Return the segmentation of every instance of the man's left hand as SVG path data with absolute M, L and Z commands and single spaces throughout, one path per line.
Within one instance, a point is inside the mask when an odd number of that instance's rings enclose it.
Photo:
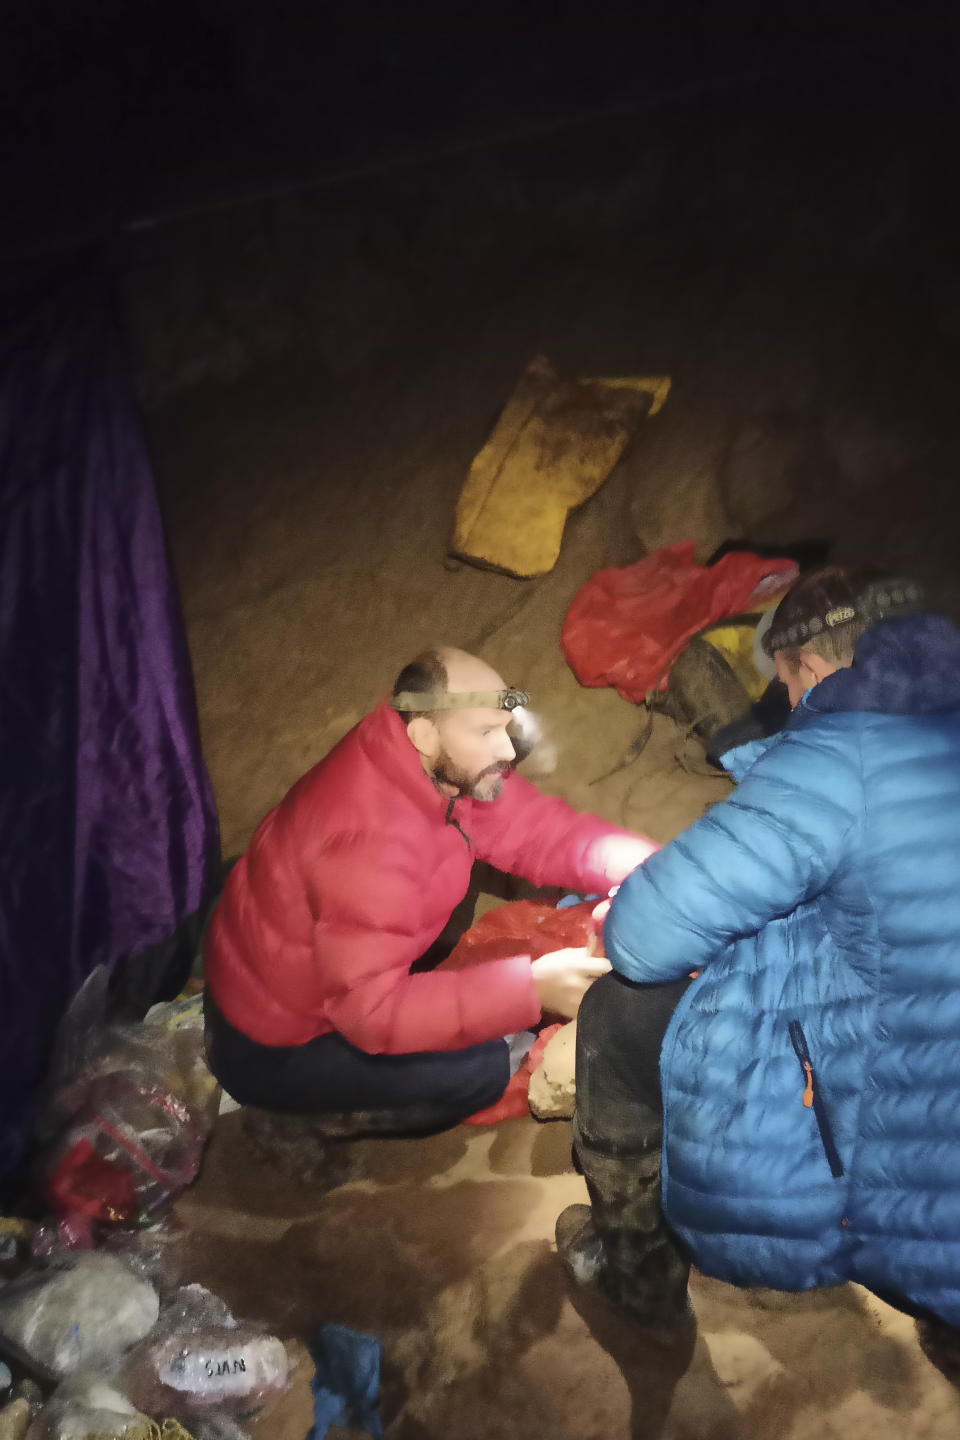
M 660 844 L 648 838 L 637 835 L 609 834 L 596 841 L 590 852 L 590 864 L 606 876 L 610 887 L 618 885 L 634 870 L 644 863 L 653 854 L 662 848 Z

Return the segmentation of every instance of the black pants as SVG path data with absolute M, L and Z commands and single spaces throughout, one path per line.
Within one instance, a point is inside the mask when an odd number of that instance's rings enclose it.
M 337 1033 L 325 1035 L 298 1046 L 276 1047 L 259 1044 L 231 1026 L 206 992 L 205 1005 L 208 1066 L 230 1096 L 240 1104 L 293 1115 L 316 1115 L 364 1112 L 392 1112 L 398 1131 L 446 1128 L 500 1099 L 509 1079 L 509 1054 L 506 1042 L 499 1039 L 452 1052 L 426 1052 L 398 1055 L 372 1055 L 354 1047 Z
M 659 1076 L 660 1047 L 673 1012 L 691 981 L 687 978 L 659 985 L 637 985 L 614 973 L 601 978 L 588 990 L 578 1013 L 576 1073 L 576 1108 L 578 1129 L 584 1138 L 613 1154 L 622 1149 L 630 1154 L 654 1130 L 659 1130 L 662 1111 Z
M 577 1096 L 573 1130 L 575 1156 L 590 1195 L 592 1236 L 583 1240 L 583 1230 L 558 1238 L 576 1275 L 575 1256 L 582 1241 L 581 1265 L 591 1253 L 592 1237 L 599 1240 L 602 1259 L 594 1275 L 601 1290 L 642 1324 L 671 1332 L 689 1321 L 689 1259 L 664 1222 L 661 1197 L 662 1104 L 659 1081 L 659 1061 L 664 1032 L 689 980 L 654 986 L 637 986 L 612 973 L 594 983 L 579 1009 L 577 1046 Z

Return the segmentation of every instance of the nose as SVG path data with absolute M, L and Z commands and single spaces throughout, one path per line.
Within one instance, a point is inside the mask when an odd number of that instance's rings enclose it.
M 496 739 L 495 752 L 495 758 L 502 763 L 511 763 L 515 757 L 516 752 L 512 741 L 506 731 L 502 730 L 498 735 Z

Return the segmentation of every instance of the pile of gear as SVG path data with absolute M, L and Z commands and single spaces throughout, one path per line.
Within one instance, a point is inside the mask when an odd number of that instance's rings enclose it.
M 130 1247 L 127 1252 L 60 1250 L 43 1262 L 26 1265 L 19 1276 L 0 1288 L 0 1351 L 7 1356 L 0 1378 L 11 1398 L 0 1411 L 0 1435 L 5 1440 L 69 1440 L 89 1436 L 142 1440 L 158 1434 L 207 1440 L 243 1440 L 239 1419 L 258 1413 L 288 1386 L 291 1369 L 284 1343 L 255 1324 L 235 1318 L 223 1301 L 200 1285 L 167 1286 L 158 1252 Z
M 40 1221 L 0 1217 L 0 1440 L 246 1440 L 245 1421 L 263 1415 L 289 1389 L 296 1362 L 266 1324 L 235 1316 L 222 1299 L 201 1285 L 186 1282 L 185 1233 L 171 1220 L 171 1201 L 195 1178 L 221 1104 L 221 1090 L 205 1063 L 202 992 L 152 1007 L 142 1024 L 111 1020 L 108 974 L 95 970 L 73 1001 L 53 1045 L 55 1060 L 38 1126 L 34 1181 L 45 1215 Z M 322 1440 L 331 1424 L 357 1423 L 379 1436 L 380 1343 L 376 1338 L 324 1323 L 311 1341 L 315 1424 L 310 1440 Z
M 288 1387 L 291 1367 L 284 1343 L 261 1325 L 235 1317 L 222 1300 L 198 1284 L 181 1284 L 181 1235 L 169 1223 L 169 1202 L 195 1177 L 219 1107 L 220 1091 L 204 1064 L 201 996 L 154 1007 L 142 1024 L 107 1023 L 107 975 L 97 971 L 79 993 L 63 1024 L 55 1050 L 57 1060 L 40 1123 L 36 1183 L 49 1215 L 42 1220 L 0 1219 L 0 1438 L 13 1440 L 75 1440 L 90 1436 L 145 1440 L 149 1436 L 242 1440 L 241 1419 L 258 1413 Z

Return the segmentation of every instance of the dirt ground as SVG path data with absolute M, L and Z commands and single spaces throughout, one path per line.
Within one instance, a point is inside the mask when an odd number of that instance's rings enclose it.
M 561 1440 L 820 1440 L 898 1440 L 902 1435 L 947 1440 L 960 1427 L 960 1396 L 920 1354 L 911 1322 L 855 1286 L 797 1296 L 740 1290 L 694 1275 L 691 1292 L 699 1323 L 695 1346 L 666 1352 L 645 1341 L 610 1309 L 569 1294 L 551 1241 L 556 1214 L 567 1204 L 584 1200 L 584 1182 L 570 1168 L 570 1123 L 526 1120 L 420 1140 L 367 1141 L 357 1144 L 366 1176 L 318 1200 L 250 1161 L 235 1114 L 222 1120 L 200 1179 L 177 1208 L 190 1231 L 190 1272 L 244 1310 L 261 1316 L 286 1337 L 306 1338 L 325 1319 L 380 1336 L 385 1354 L 381 1411 L 389 1440 L 436 1440 L 549 1435 Z M 256 1440 L 301 1440 L 312 1420 L 308 1357 L 281 1407 L 257 1423 Z
M 240 851 L 264 811 L 386 692 L 400 666 L 427 642 L 444 641 L 483 653 L 511 682 L 529 689 L 556 757 L 527 762 L 543 789 L 667 841 L 727 790 L 725 780 L 691 776 L 675 762 L 675 733 L 663 722 L 641 760 L 598 785 L 640 728 L 636 711 L 610 691 L 582 691 L 563 662 L 557 638 L 568 601 L 591 572 L 674 539 L 694 538 L 703 557 L 729 535 L 774 543 L 824 536 L 841 556 L 881 555 L 919 570 L 952 605 L 954 398 L 960 295 L 898 154 L 855 182 L 844 174 L 789 179 L 734 145 L 691 178 L 669 150 L 638 164 L 632 178 L 581 184 L 565 212 L 551 187 L 549 221 L 513 241 L 509 206 L 498 217 L 434 198 L 426 225 L 422 186 L 408 203 L 404 244 L 316 260 L 314 289 L 367 295 L 363 344 L 341 314 L 325 329 L 307 292 L 300 329 L 287 309 L 277 344 L 252 344 L 287 239 L 258 243 L 234 277 L 236 307 L 215 333 L 194 317 L 195 365 L 161 371 L 156 313 L 167 291 L 146 284 L 163 264 L 173 276 L 194 242 L 183 232 L 166 258 L 161 238 L 130 281 L 152 447 L 194 661 L 204 742 L 220 808 L 225 855 Z M 359 1143 L 365 1177 L 320 1199 L 269 1172 L 245 1151 L 235 1115 L 222 1119 L 199 1179 L 177 1208 L 192 1237 L 194 1277 L 301 1342 L 325 1319 L 378 1334 L 386 1357 L 383 1408 L 389 1440 L 531 1436 L 675 1439 L 950 1436 L 960 1431 L 960 1398 L 920 1354 L 910 1322 L 854 1288 L 799 1297 L 741 1292 L 697 1276 L 693 1291 L 700 1331 L 692 1356 L 657 1353 L 611 1315 L 568 1297 L 550 1240 L 556 1214 L 585 1190 L 569 1163 L 569 1124 L 525 1121 L 422 1140 Z M 598 495 L 571 520 L 555 572 L 528 583 L 444 562 L 454 503 L 468 466 L 525 362 L 539 351 L 566 374 L 671 373 L 674 392 Z M 311 1419 L 305 1366 L 293 1393 L 257 1434 L 299 1440 Z M 222 374 L 209 359 L 232 327 L 251 342 Z M 228 239 L 204 237 L 208 270 L 233 262 Z M 537 210 L 536 187 L 526 186 L 524 215 Z

